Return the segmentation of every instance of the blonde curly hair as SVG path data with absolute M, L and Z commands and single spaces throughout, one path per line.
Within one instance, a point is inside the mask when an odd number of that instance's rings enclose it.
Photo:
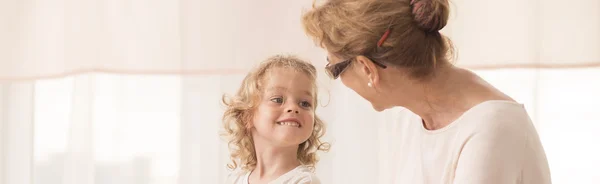
M 227 138 L 230 155 L 231 163 L 227 164 L 228 168 L 233 170 L 239 167 L 243 170 L 250 171 L 256 167 L 257 162 L 257 158 L 253 141 L 250 130 L 246 128 L 248 121 L 251 121 L 255 108 L 260 100 L 262 91 L 261 84 L 265 74 L 269 70 L 277 68 L 292 68 L 307 75 L 312 80 L 314 92 L 313 96 L 315 103 L 313 107 L 315 112 L 318 105 L 317 100 L 316 69 L 313 65 L 294 56 L 289 56 L 277 55 L 269 58 L 248 74 L 244 79 L 240 88 L 234 96 L 223 95 L 222 103 L 227 107 L 222 118 L 224 129 L 222 136 Z M 323 121 L 315 114 L 314 121 L 314 129 L 308 140 L 300 144 L 297 153 L 297 158 L 300 163 L 314 170 L 314 166 L 318 161 L 317 151 L 328 151 L 330 147 L 329 143 L 324 142 L 319 139 L 324 136 L 326 129 Z

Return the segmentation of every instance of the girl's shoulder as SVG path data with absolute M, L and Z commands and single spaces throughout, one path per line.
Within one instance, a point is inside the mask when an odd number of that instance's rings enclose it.
M 300 165 L 294 169 L 284 174 L 279 177 L 274 181 L 269 183 L 286 184 L 322 184 L 314 172 L 308 167 L 303 165 Z M 248 184 L 248 177 L 250 172 L 239 169 L 233 171 L 228 175 L 226 184 Z
M 236 169 L 229 174 L 226 181 L 227 184 L 246 184 L 248 183 L 247 179 L 248 179 L 249 172 L 240 169 Z
M 307 166 L 301 165 L 281 176 L 275 181 L 271 182 L 274 183 L 295 184 L 319 184 L 321 183 L 319 179 L 313 171 Z

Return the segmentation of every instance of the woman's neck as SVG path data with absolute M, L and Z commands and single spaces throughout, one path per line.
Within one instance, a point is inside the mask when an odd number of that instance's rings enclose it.
M 467 110 L 481 102 L 495 97 L 490 97 L 493 87 L 485 85 L 485 82 L 469 71 L 452 66 L 440 68 L 436 71 L 436 75 L 423 82 L 416 82 L 410 87 L 411 91 L 403 91 L 412 95 L 405 95 L 412 97 L 409 99 L 399 99 L 398 106 L 402 106 L 407 108 L 418 115 L 422 118 L 424 127 L 429 130 L 434 130 L 442 128 L 448 125 L 461 116 Z
M 259 183 L 268 182 L 276 179 L 280 176 L 299 166 L 301 164 L 297 159 L 297 152 L 298 146 L 285 147 L 263 146 L 255 146 L 256 150 L 257 162 L 255 169 L 251 173 L 249 180 L 255 183 Z

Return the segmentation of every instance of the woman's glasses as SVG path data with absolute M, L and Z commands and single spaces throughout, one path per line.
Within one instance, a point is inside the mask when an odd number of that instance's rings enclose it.
M 328 62 L 326 66 L 325 65 L 326 73 L 333 79 L 337 79 L 340 75 L 350 64 L 353 59 L 348 59 L 341 62 L 335 64 L 331 64 Z M 382 68 L 387 68 L 387 66 L 379 62 L 372 60 L 375 65 L 376 65 Z M 328 57 L 327 60 L 329 61 Z

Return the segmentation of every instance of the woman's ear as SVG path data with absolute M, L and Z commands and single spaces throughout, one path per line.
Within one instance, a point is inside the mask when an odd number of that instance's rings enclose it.
M 356 57 L 357 62 L 361 63 L 361 66 L 360 71 L 364 73 L 367 77 L 372 86 L 374 86 L 378 84 L 379 80 L 379 75 L 377 66 L 374 64 L 372 60 L 362 55 Z

